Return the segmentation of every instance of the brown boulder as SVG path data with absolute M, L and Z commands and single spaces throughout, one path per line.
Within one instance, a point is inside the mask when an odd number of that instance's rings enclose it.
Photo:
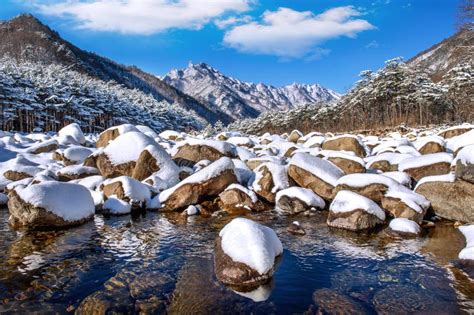
M 416 187 L 415 191 L 423 196 L 430 201 L 433 212 L 440 217 L 451 220 L 469 223 L 474 223 L 474 184 L 461 180 L 456 180 L 453 182 L 440 181 L 426 182 L 422 183 Z
M 439 143 L 434 141 L 430 141 L 430 142 L 425 143 L 418 151 L 423 155 L 436 153 L 445 152 L 445 148 L 440 144 Z
M 451 164 L 446 162 L 439 162 L 441 163 L 436 163 L 429 165 L 412 168 L 403 169 L 404 172 L 408 173 L 411 177 L 417 181 L 424 177 L 438 175 L 448 174 L 451 170 Z
M 209 145 L 199 144 L 192 145 L 187 143 L 179 147 L 176 152 L 173 156 L 173 160 L 176 159 L 181 159 L 189 161 L 196 163 L 203 160 L 215 161 L 225 156 L 235 158 L 236 156 L 235 146 L 234 146 L 229 143 L 225 143 L 226 153 L 223 153 L 215 148 Z
M 294 143 L 297 143 L 298 141 L 303 135 L 300 131 L 296 130 L 293 130 L 288 137 L 288 139 L 287 140 Z
M 380 224 L 384 224 L 384 221 L 379 219 L 378 217 L 368 213 L 361 209 L 354 209 L 352 212 L 336 213 L 330 211 L 327 220 L 327 225 L 333 227 L 345 229 L 353 231 L 358 231 L 371 229 Z
M 55 150 L 58 149 L 58 142 L 55 140 L 49 140 L 32 146 L 26 151 L 29 153 L 35 154 L 44 153 L 50 152 Z
M 160 170 L 160 165 L 164 163 L 175 163 L 171 161 L 171 157 L 166 157 L 166 161 L 158 161 L 156 157 L 152 155 L 147 147 L 146 149 L 142 151 L 138 159 L 135 164 L 135 168 L 134 169 L 131 177 L 140 181 L 144 180 L 150 176 L 154 173 Z
M 289 187 L 288 178 L 285 166 L 270 162 L 261 165 L 255 170 L 256 176 L 252 186 L 255 193 L 263 198 L 270 203 L 275 203 L 275 199 L 277 191 Z M 279 184 L 277 177 L 283 181 Z M 282 185 L 281 187 L 276 185 Z
M 240 188 L 236 187 L 241 185 L 234 184 L 234 185 L 229 186 L 226 190 L 219 194 L 221 208 L 226 211 L 232 213 L 240 213 L 245 212 L 250 210 L 257 211 L 262 211 L 266 208 L 262 202 L 257 199 L 257 197 L 253 191 L 249 191 L 247 192 Z
M 131 161 L 126 163 L 115 165 L 111 162 L 109 158 L 104 152 L 94 158 L 96 165 L 99 170 L 101 175 L 107 178 L 111 178 L 121 176 L 127 176 L 131 177 L 133 174 L 136 165 L 136 161 Z M 87 164 L 92 164 L 92 159 L 88 159 Z
M 446 139 L 453 138 L 453 137 L 461 135 L 473 129 L 472 127 L 468 127 L 462 128 L 464 127 L 457 127 L 459 128 L 448 129 L 437 134 L 440 136 L 441 136 Z
M 419 212 L 409 206 L 399 198 L 390 197 L 384 196 L 381 201 L 382 208 L 389 212 L 393 217 L 398 218 L 405 218 L 421 224 L 426 213 L 427 208 L 421 208 L 423 212 Z
M 457 160 L 456 164 L 455 171 L 456 178 L 458 178 L 471 183 L 474 184 L 474 164 L 469 163 L 465 163 L 460 160 Z
M 365 152 L 364 148 L 357 138 L 352 136 L 340 136 L 338 137 L 330 138 L 323 142 L 322 147 L 323 150 L 349 151 L 353 152 L 358 156 L 362 158 L 366 156 L 366 152 Z
M 164 210 L 179 210 L 189 205 L 194 205 L 212 197 L 218 196 L 223 191 L 230 185 L 237 182 L 237 178 L 235 174 L 234 167 L 232 160 L 228 158 L 222 158 L 211 164 L 200 171 L 188 177 L 177 185 L 160 193 L 160 199 L 164 206 Z M 212 172 L 212 175 L 211 175 L 207 172 Z
M 313 301 L 317 306 L 318 310 L 317 314 L 366 314 L 368 311 L 361 303 L 356 300 L 337 291 L 331 289 L 323 288 L 324 289 L 319 289 L 313 293 Z
M 346 174 L 361 173 L 365 173 L 366 170 L 363 164 L 357 162 L 353 160 L 341 157 L 330 157 L 327 159 L 337 166 Z

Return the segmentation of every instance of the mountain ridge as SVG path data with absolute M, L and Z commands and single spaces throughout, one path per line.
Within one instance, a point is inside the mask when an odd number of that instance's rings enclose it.
M 285 110 L 308 104 L 337 100 L 341 95 L 318 84 L 309 84 L 295 83 L 280 87 L 260 83 L 246 82 L 224 74 L 206 63 L 197 63 L 195 64 L 190 62 L 187 68 L 183 69 L 173 69 L 165 75 L 161 77 L 164 81 L 185 93 L 203 101 L 214 105 L 235 118 L 257 117 L 260 113 L 270 110 Z

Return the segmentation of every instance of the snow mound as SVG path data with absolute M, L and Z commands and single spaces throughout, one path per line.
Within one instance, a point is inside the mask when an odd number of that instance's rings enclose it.
M 279 199 L 285 196 L 298 199 L 304 202 L 308 206 L 321 209 L 325 207 L 325 203 L 323 199 L 314 193 L 312 190 L 300 187 L 295 186 L 279 191 L 276 195 L 276 204 L 278 204 Z
M 58 133 L 59 138 L 63 138 L 72 137 L 76 143 L 81 144 L 85 144 L 86 140 L 82 131 L 80 127 L 77 123 L 72 123 L 68 125 L 59 130 Z
M 464 147 L 457 153 L 456 159 L 460 161 L 465 165 L 470 164 L 474 164 L 474 145 L 469 145 Z
M 77 165 L 69 165 L 71 166 L 66 166 L 58 170 L 56 173 L 57 176 L 64 175 L 81 175 L 85 174 L 90 175 L 95 175 L 99 174 L 98 168 L 85 166 Z
M 118 137 L 109 143 L 102 151 L 107 155 L 109 159 L 113 164 L 118 165 L 133 161 L 136 161 L 141 153 L 147 146 L 152 145 L 156 146 L 156 142 L 151 138 L 140 132 L 135 131 L 131 131 L 123 134 Z
M 459 229 L 464 236 L 466 240 L 466 246 L 459 254 L 459 259 L 463 259 L 474 260 L 474 225 L 468 225 L 466 226 L 460 226 Z
M 330 205 L 330 211 L 334 213 L 341 213 L 350 212 L 359 209 L 376 216 L 381 220 L 385 220 L 385 212 L 373 201 L 363 196 L 353 192 L 345 190 L 342 190 L 337 193 L 335 198 Z
M 127 214 L 131 212 L 131 205 L 128 203 L 118 198 L 114 194 L 107 199 L 103 205 L 103 209 L 108 211 L 108 213 L 116 215 Z
M 80 146 L 72 146 L 67 148 L 62 152 L 62 153 L 64 157 L 71 161 L 78 162 L 82 162 L 95 151 L 92 149 Z
M 43 183 L 32 185 L 22 189 L 17 189 L 16 192 L 22 200 L 36 207 L 40 207 L 45 209 L 64 219 L 66 221 L 77 221 L 88 217 L 94 214 L 95 208 L 93 199 L 88 189 L 78 184 L 49 181 Z
M 390 221 L 389 227 L 394 231 L 406 233 L 417 234 L 421 233 L 420 232 L 420 226 L 415 222 L 411 220 L 404 218 L 396 218 Z
M 242 218 L 236 218 L 226 225 L 220 232 L 222 250 L 234 261 L 244 263 L 261 274 L 264 274 L 271 270 L 275 262 L 275 258 L 283 253 L 283 249 L 282 244 L 274 231 L 267 227 L 248 219 Z
M 289 163 L 290 166 L 293 165 L 305 170 L 313 174 L 317 177 L 321 179 L 325 182 L 336 187 L 338 179 L 342 177 L 344 174 L 342 170 L 332 163 L 326 160 L 303 153 L 296 153 L 291 159 Z

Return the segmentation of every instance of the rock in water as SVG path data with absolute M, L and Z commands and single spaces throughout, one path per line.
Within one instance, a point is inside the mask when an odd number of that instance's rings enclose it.
M 425 177 L 424 180 L 419 182 L 415 189 L 417 193 L 422 195 L 430 201 L 434 213 L 443 218 L 455 221 L 470 223 L 474 223 L 474 184 L 461 180 L 455 180 L 455 176 L 452 174 L 448 174 L 448 175 Z
M 385 217 L 385 212 L 373 201 L 363 196 L 353 192 L 342 190 L 344 191 L 339 191 L 330 206 L 330 211 L 327 220 L 327 224 L 332 227 L 341 228 L 354 231 L 373 229 L 376 225 L 384 223 Z
M 245 218 L 236 218 L 226 225 L 220 232 L 218 237 L 215 242 L 215 270 L 218 279 L 225 284 L 240 287 L 253 287 L 268 282 L 271 278 L 275 269 L 275 259 L 283 253 L 282 244 L 273 230 L 267 227 Z
M 28 230 L 61 228 L 81 224 L 92 219 L 94 214 L 95 208 L 93 199 L 88 189 L 83 186 L 76 184 L 51 181 L 33 185 L 22 189 L 20 188 L 13 190 L 9 193 L 9 197 L 8 206 L 10 214 L 9 223 L 15 228 L 23 227 Z
M 264 210 L 264 206 L 258 199 L 257 195 L 251 190 L 246 188 L 239 184 L 233 184 L 228 187 L 219 195 L 222 208 L 228 212 L 241 212 L 242 210 L 247 211 L 251 210 L 258 211 Z
M 312 190 L 304 188 L 298 187 L 291 187 L 286 189 L 279 191 L 276 196 L 276 205 L 275 209 L 278 213 L 283 214 L 295 214 L 317 208 L 322 209 L 325 207 L 325 203 L 323 199 L 315 194 Z
M 160 202 L 164 207 L 165 210 L 178 210 L 190 205 L 197 204 L 207 198 L 219 195 L 223 191 L 231 184 L 237 183 L 237 178 L 235 174 L 234 164 L 230 158 L 223 157 L 194 174 L 188 177 L 173 187 L 163 191 L 160 195 Z
M 408 238 L 415 237 L 421 233 L 420 226 L 415 222 L 411 220 L 404 218 L 395 218 L 390 222 L 389 227 L 386 231 L 388 235 L 397 237 Z
M 306 233 L 304 229 L 303 229 L 298 221 L 294 221 L 288 226 L 287 231 L 292 234 L 297 235 L 305 235 Z

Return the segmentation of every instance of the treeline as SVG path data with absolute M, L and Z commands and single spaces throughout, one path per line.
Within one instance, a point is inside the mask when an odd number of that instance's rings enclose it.
M 396 58 L 386 62 L 385 67 L 375 72 L 369 71 L 364 71 L 360 74 L 361 78 L 350 91 L 335 103 L 309 105 L 284 112 L 268 112 L 253 120 L 243 120 L 230 125 L 229 129 L 260 134 L 265 132 L 282 133 L 297 129 L 306 132 L 317 130 L 324 131 L 342 132 L 346 131 L 383 129 L 401 125 L 414 126 L 445 123 L 470 122 L 474 121 L 474 76 L 472 64 L 468 63 L 457 66 L 448 72 L 439 83 L 434 83 L 427 74 L 411 68 L 404 63 L 401 58 Z

